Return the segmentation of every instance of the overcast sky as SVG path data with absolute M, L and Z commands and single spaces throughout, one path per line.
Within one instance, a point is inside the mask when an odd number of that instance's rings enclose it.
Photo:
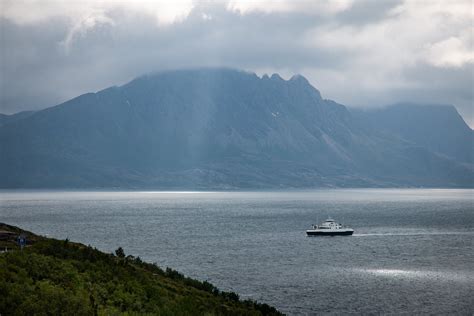
M 260 75 L 278 72 L 286 79 L 297 73 L 304 75 L 325 97 L 349 106 L 370 107 L 405 101 L 421 103 L 454 104 L 469 125 L 474 126 L 474 96 L 473 7 L 471 0 L 423 0 L 413 1 L 391 0 L 366 0 L 302 1 L 298 0 L 222 1 L 144 1 L 44 0 L 40 1 L 0 0 L 1 55 L 0 112 L 9 113 L 52 106 L 86 92 L 97 91 L 112 85 L 120 85 L 142 74 L 158 70 L 200 66 L 225 66 L 253 71 Z

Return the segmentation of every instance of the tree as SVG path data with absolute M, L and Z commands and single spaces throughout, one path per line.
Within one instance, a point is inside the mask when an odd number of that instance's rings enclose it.
M 120 258 L 125 258 L 125 253 L 122 247 L 120 247 L 115 250 L 115 255 Z

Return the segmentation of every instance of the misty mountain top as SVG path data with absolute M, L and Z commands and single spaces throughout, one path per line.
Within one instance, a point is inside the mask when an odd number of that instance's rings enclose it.
M 439 187 L 472 187 L 474 178 L 473 149 L 473 131 L 467 126 L 454 108 L 449 106 L 397 105 L 372 111 L 349 110 L 343 105 L 324 98 L 301 74 L 284 81 L 278 74 L 258 76 L 253 73 L 225 68 L 200 68 L 147 74 L 119 87 L 115 86 L 95 93 L 87 93 L 56 106 L 25 115 L 1 117 L 0 144 L 4 149 L 0 157 L 1 188 L 167 188 L 206 189 L 340 187 L 418 186 Z

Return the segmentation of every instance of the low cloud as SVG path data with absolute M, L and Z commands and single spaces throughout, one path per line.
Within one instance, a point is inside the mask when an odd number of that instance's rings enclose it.
M 222 1 L 218 2 L 168 1 L 17 1 L 1 1 L 0 16 L 2 58 L 0 64 L 0 111 L 8 113 L 51 106 L 83 93 L 122 84 L 141 74 L 158 70 L 199 66 L 224 66 L 246 69 L 260 74 L 278 72 L 287 77 L 300 72 L 326 97 L 348 105 L 369 107 L 404 101 L 454 104 L 469 124 L 474 127 L 473 104 L 473 33 L 470 1 L 380 1 L 369 0 L 355 1 Z

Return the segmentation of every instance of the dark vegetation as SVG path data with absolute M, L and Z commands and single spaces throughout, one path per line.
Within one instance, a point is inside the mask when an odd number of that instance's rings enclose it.
M 242 301 L 236 293 L 221 291 L 209 282 L 192 279 L 170 268 L 162 269 L 156 265 L 144 262 L 139 257 L 127 256 L 121 247 L 112 254 L 103 253 L 94 248 L 66 240 L 57 240 L 38 236 L 15 227 L 0 223 L 0 250 L 10 250 L 0 254 L 0 315 L 134 315 L 144 314 L 155 315 L 282 315 L 276 309 L 268 305 L 249 300 Z M 21 251 L 15 240 L 20 233 L 26 236 L 28 243 Z

